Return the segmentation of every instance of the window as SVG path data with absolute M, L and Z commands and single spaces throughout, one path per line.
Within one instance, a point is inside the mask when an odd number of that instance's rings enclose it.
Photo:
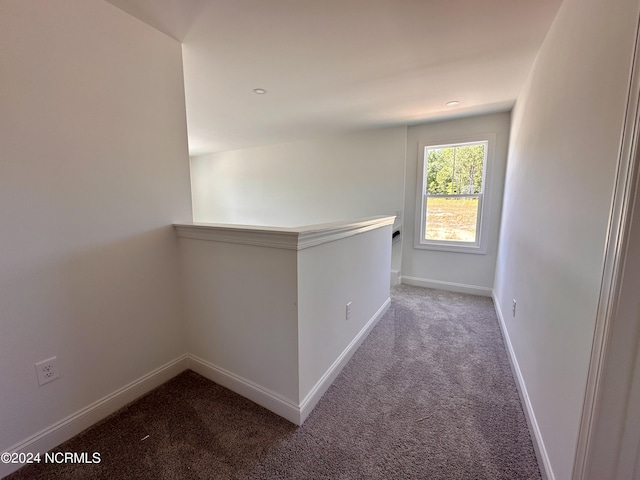
M 418 186 L 418 211 L 416 247 L 472 253 L 486 253 L 485 233 L 483 227 L 483 212 L 486 201 L 485 196 L 489 152 L 492 142 L 490 134 L 454 142 L 434 144 L 422 144 L 420 151 Z

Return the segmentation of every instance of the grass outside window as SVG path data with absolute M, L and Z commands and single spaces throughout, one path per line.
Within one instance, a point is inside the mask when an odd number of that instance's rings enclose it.
M 428 197 L 425 205 L 426 215 L 426 230 L 425 237 L 427 240 L 440 241 L 475 242 L 477 237 L 478 207 L 479 199 L 463 197 L 461 198 L 449 197 Z

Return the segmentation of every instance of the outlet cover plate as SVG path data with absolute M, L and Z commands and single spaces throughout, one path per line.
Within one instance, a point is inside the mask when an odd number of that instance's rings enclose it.
M 57 365 L 57 357 L 55 356 L 48 359 L 42 361 L 35 364 L 36 371 L 39 385 L 43 385 L 52 381 L 60 377 Z

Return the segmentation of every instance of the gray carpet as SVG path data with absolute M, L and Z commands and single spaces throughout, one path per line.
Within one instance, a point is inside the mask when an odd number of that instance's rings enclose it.
M 56 449 L 61 451 L 101 453 L 101 463 L 88 465 L 35 465 L 26 467 L 7 478 L 12 480 L 25 479 L 145 478 L 162 479 L 540 479 L 540 474 L 491 300 L 482 297 L 404 286 L 393 289 L 391 307 L 333 384 L 302 427 L 297 427 L 189 370 Z

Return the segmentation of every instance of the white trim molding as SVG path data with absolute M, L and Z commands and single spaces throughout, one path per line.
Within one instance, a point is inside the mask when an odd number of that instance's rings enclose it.
M 386 226 L 393 225 L 396 216 L 378 216 L 358 220 L 329 223 L 292 228 L 227 224 L 199 223 L 180 223 L 174 224 L 178 237 L 210 241 L 241 244 L 291 250 L 300 250 L 338 240 Z
M 390 307 L 391 300 L 389 297 L 349 344 L 302 401 L 300 404 L 300 426 L 313 410 L 321 398 L 335 380 L 351 358 L 360 346 Z
M 260 385 L 192 354 L 188 354 L 190 369 L 210 380 L 246 398 L 297 425 L 302 425 L 319 401 L 366 338 L 389 308 L 391 301 L 389 297 L 334 362 L 306 396 L 299 404 Z
M 184 371 L 188 369 L 188 355 L 184 354 L 113 392 L 33 435 L 21 442 L 5 450 L 12 453 L 44 453 L 73 437 L 126 405 L 130 403 Z M 24 466 L 20 464 L 10 464 L 0 463 L 0 479 Z
M 519 364 L 512 344 L 498 300 L 494 291 L 492 297 L 496 313 L 506 348 L 507 354 L 512 372 L 515 379 L 520 398 L 522 404 L 529 430 L 533 434 L 532 441 L 534 449 L 536 455 L 543 480 L 555 480 L 548 454 L 545 447 L 541 431 L 536 418 Z
M 233 373 L 193 354 L 188 354 L 190 369 L 208 379 L 244 397 L 295 424 L 300 426 L 300 408 L 295 402 L 254 382 Z
M 313 410 L 322 396 L 334 381 L 359 347 L 389 308 L 391 302 L 389 297 L 345 349 L 300 404 L 282 396 L 258 384 L 213 364 L 193 354 L 184 354 L 91 404 L 5 450 L 11 453 L 44 453 L 52 449 L 176 376 L 184 371 L 189 369 L 222 386 L 231 390 L 297 425 L 301 425 Z M 20 464 L 8 464 L 0 463 L 0 479 L 24 466 Z
M 607 418 L 602 419 L 603 411 L 607 406 L 603 404 L 605 371 L 613 351 L 612 346 L 615 333 L 629 326 L 616 318 L 621 300 L 621 293 L 627 248 L 629 243 L 634 204 L 637 200 L 640 169 L 640 63 L 637 56 L 640 51 L 640 28 L 637 24 L 634 50 L 629 82 L 628 95 L 610 214 L 601 285 L 591 356 L 572 477 L 573 480 L 590 480 L 596 476 L 593 472 L 595 466 L 602 470 L 605 461 L 610 465 L 609 469 L 624 468 L 634 469 L 634 466 L 619 465 L 621 452 L 625 449 L 624 425 L 612 434 L 618 437 L 605 439 L 604 443 L 612 446 L 609 453 L 597 448 L 596 427 L 600 422 L 608 422 Z M 619 374 L 626 374 L 629 382 L 627 386 L 631 391 L 634 365 L 633 360 L 627 364 L 614 366 Z M 625 412 L 608 410 L 606 414 L 625 416 Z
M 450 282 L 402 275 L 400 278 L 400 283 L 415 286 L 449 291 L 490 297 L 492 294 L 492 288 L 487 287 Z

